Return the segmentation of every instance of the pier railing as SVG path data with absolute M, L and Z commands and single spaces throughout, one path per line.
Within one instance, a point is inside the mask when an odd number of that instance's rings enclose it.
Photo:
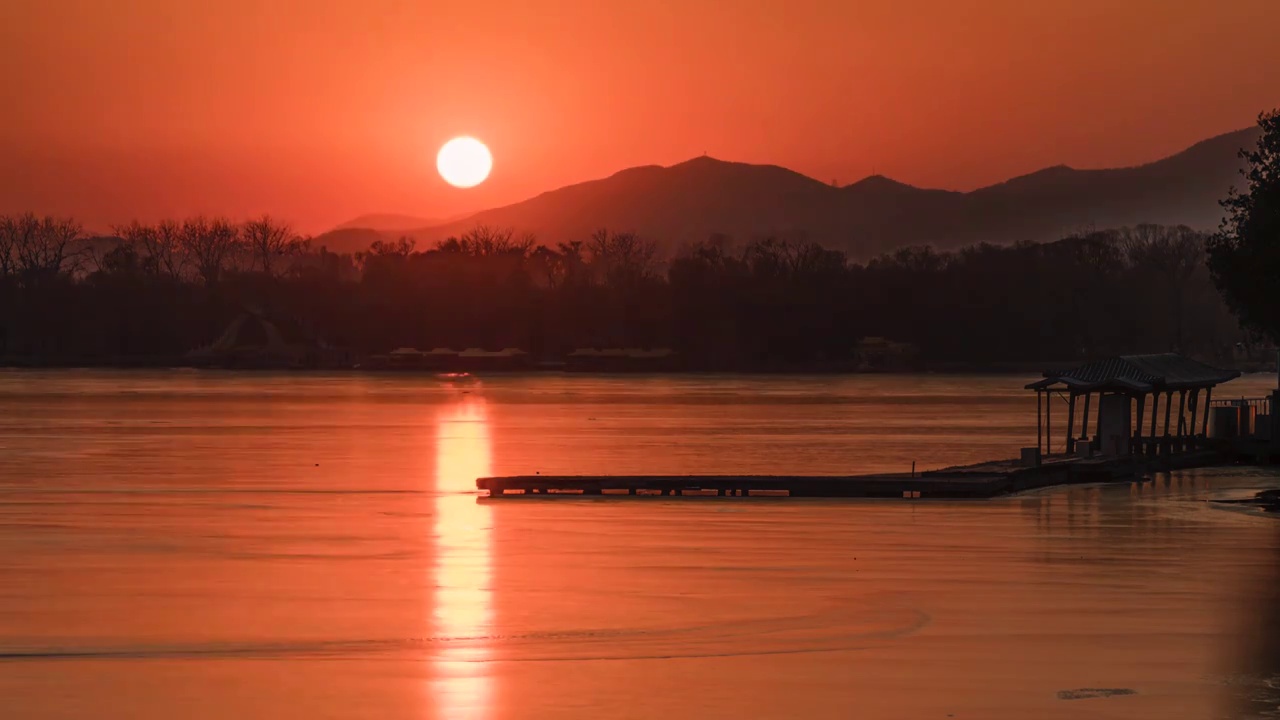
M 1220 399 L 1214 400 L 1209 404 L 1211 408 L 1224 407 L 1252 407 L 1258 415 L 1271 415 L 1271 396 L 1264 397 L 1246 398 L 1247 397 Z

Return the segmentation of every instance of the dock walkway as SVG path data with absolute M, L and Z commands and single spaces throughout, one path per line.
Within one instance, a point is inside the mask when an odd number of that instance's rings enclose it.
M 980 499 L 1056 485 L 1093 483 L 1137 478 L 1154 470 L 1208 466 L 1222 462 L 1221 453 L 1203 449 L 1176 457 L 1153 460 L 1136 457 L 1108 458 L 1050 457 L 1037 467 L 1021 467 L 1016 460 L 995 461 L 919 473 L 852 475 L 843 476 L 755 475 L 621 475 L 615 476 L 531 475 L 478 478 L 476 488 L 488 492 L 490 497 L 669 496 L 856 498 L 895 498 Z

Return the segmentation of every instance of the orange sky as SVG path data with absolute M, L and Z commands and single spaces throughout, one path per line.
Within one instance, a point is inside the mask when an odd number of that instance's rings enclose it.
M 705 152 L 724 159 L 781 164 L 824 180 L 850 182 L 875 171 L 913 184 L 966 189 L 1061 162 L 1081 167 L 1129 164 L 1155 159 L 1210 135 L 1250 125 L 1260 110 L 1280 105 L 1280 53 L 1274 52 L 1280 2 L 1271 0 L 727 0 L 555 2 L 551 0 L 358 1 L 157 0 L 11 0 L 0 4 L 0 96 L 7 100 L 0 126 L 0 213 L 24 209 L 77 215 L 93 228 L 129 219 L 202 212 L 242 216 L 269 211 L 313 232 L 367 211 L 446 216 L 523 199 L 538 192 L 640 164 L 671 164 Z M 492 179 L 472 191 L 448 188 L 434 172 L 435 149 L 454 134 L 472 134 L 488 142 L 496 158 Z

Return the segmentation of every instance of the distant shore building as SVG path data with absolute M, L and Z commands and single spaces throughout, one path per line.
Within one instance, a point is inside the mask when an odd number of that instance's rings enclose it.
M 857 371 L 900 371 L 909 368 L 917 355 L 917 349 L 911 344 L 898 342 L 882 337 L 866 337 L 858 342 L 854 350 L 854 357 Z
M 185 357 L 188 364 L 201 367 L 268 369 L 314 368 L 330 368 L 351 367 L 352 359 L 348 351 L 330 345 L 302 328 L 299 324 L 271 316 L 257 310 L 247 310 L 235 318 L 214 342 L 188 352 Z
M 507 371 L 522 370 L 530 367 L 531 362 L 528 352 L 518 348 L 509 348 L 493 351 L 477 348 L 468 348 L 462 351 L 437 347 L 426 353 L 413 348 L 402 347 L 383 355 L 370 356 L 359 364 L 360 369 L 375 370 L 411 370 L 433 372 Z
M 669 348 L 644 349 L 640 348 L 577 348 L 565 357 L 565 371 L 581 372 L 655 372 L 675 369 L 676 353 Z

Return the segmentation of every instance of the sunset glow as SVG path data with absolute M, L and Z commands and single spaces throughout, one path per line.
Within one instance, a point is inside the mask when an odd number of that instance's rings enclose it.
M 486 405 L 469 397 L 444 410 L 437 419 L 435 491 L 436 495 L 433 531 L 437 561 L 432 570 L 431 584 L 435 589 L 431 611 L 435 636 L 440 639 L 440 650 L 432 659 L 432 671 L 435 681 L 429 688 L 430 716 L 474 720 L 488 717 L 492 682 L 478 664 L 487 660 L 491 653 L 484 639 L 492 632 L 490 510 L 474 500 L 474 478 L 491 474 L 491 452 Z
M 38 211 L 72 215 L 99 231 L 114 224 L 196 214 L 250 217 L 270 211 L 305 232 L 320 233 L 364 213 L 389 211 L 434 219 L 519 202 L 543 192 L 645 164 L 668 165 L 703 155 L 743 162 L 779 165 L 824 181 L 851 183 L 875 172 L 917 186 L 968 190 L 1062 163 L 1081 168 L 1126 166 L 1155 160 L 1216 134 L 1244 128 L 1276 97 L 1280 60 L 1269 39 L 1280 5 L 1268 0 L 1242 0 L 1223 13 L 1207 2 L 1041 3 L 837 2 L 738 4 L 712 0 L 672 4 L 565 3 L 563 12 L 509 0 L 486 3 L 394 3 L 395 12 L 370 12 L 366 3 L 324 2 L 325 11 L 299 13 L 300 3 L 139 1 L 126 3 L 0 2 L 0 27 L 13 29 L 11 41 L 0 46 L 4 91 L 23 105 L 0 129 L 0 212 Z M 466 194 L 430 177 L 432 159 L 446 139 L 473 134 L 494 149 L 501 170 Z
M 451 185 L 461 188 L 470 188 L 480 184 L 488 177 L 492 167 L 492 156 L 488 148 L 477 139 L 465 136 L 452 139 L 441 148 L 437 156 L 437 168 L 442 178 Z

